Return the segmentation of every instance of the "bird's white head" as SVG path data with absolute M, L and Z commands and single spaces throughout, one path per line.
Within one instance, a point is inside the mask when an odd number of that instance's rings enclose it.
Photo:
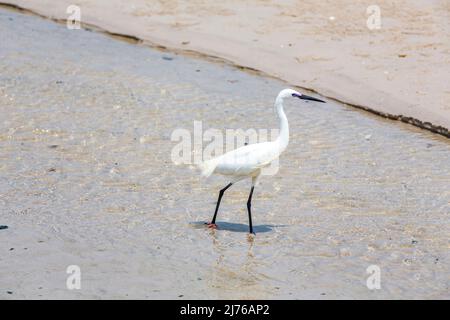
M 308 96 L 297 91 L 292 89 L 284 89 L 278 94 L 277 99 L 282 99 L 290 97 L 298 98 L 303 100 L 307 100 L 320 102 L 325 103 L 325 101 L 309 96 Z

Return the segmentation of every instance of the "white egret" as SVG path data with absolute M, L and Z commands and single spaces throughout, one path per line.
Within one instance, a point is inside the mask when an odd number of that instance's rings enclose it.
M 249 223 L 249 231 L 254 234 L 252 225 L 251 210 L 251 202 L 254 189 L 263 168 L 269 166 L 286 148 L 289 142 L 289 128 L 288 121 L 283 109 L 283 99 L 291 97 L 320 102 L 325 103 L 322 100 L 305 95 L 297 91 L 290 89 L 284 89 L 278 95 L 275 101 L 275 106 L 279 120 L 280 131 L 279 135 L 275 141 L 246 145 L 204 162 L 200 166 L 203 176 L 208 176 L 214 173 L 231 177 L 229 184 L 220 190 L 213 218 L 211 222 L 206 224 L 212 228 L 217 228 L 215 223 L 218 211 L 224 192 L 235 183 L 245 178 L 252 178 L 252 185 L 247 204 Z

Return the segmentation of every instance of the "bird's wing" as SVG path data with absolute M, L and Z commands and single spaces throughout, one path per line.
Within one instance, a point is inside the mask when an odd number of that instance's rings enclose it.
M 226 174 L 238 175 L 241 174 L 248 174 L 256 170 L 268 165 L 279 156 L 278 147 L 272 142 L 266 142 L 262 143 L 254 144 L 244 146 L 227 153 L 221 156 L 217 166 L 219 172 Z

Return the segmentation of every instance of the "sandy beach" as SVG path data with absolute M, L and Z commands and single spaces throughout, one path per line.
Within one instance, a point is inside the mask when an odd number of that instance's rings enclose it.
M 223 201 L 216 231 L 205 227 L 215 207 L 217 193 L 226 181 L 218 176 L 205 181 L 190 166 L 174 164 L 170 155 L 176 143 L 170 138 L 176 128 L 192 131 L 194 121 L 203 120 L 204 129 L 253 128 L 277 128 L 278 123 L 272 109 L 274 97 L 288 83 L 223 64 L 119 40 L 105 34 L 84 30 L 68 30 L 64 25 L 32 15 L 0 9 L 0 193 L 0 299 L 397 299 L 450 299 L 449 207 L 450 147 L 448 138 L 406 124 L 381 118 L 331 100 L 324 104 L 285 102 L 291 126 L 291 143 L 281 159 L 278 175 L 263 178 L 255 192 L 253 205 L 255 237 L 248 237 L 246 203 L 249 181 L 234 186 Z M 374 291 L 367 286 L 368 269 L 376 265 L 381 271 L 381 288 Z M 67 269 L 76 265 L 81 271 L 80 288 L 69 287 Z
M 273 2 L 260 0 L 215 2 L 200 0 L 193 1 L 99 0 L 80 0 L 74 3 L 81 7 L 82 23 L 99 27 L 109 32 L 133 36 L 153 44 L 184 51 L 193 51 L 222 58 L 234 64 L 258 70 L 292 84 L 311 89 L 323 95 L 373 111 L 379 114 L 427 128 L 448 136 L 450 125 L 450 92 L 448 84 L 450 71 L 450 3 L 445 0 L 383 0 L 377 1 L 380 11 L 381 22 L 380 29 L 368 29 L 367 22 L 369 15 L 366 10 L 374 2 L 366 0 L 356 2 L 350 0 L 328 1 L 281 1 Z M 65 20 L 68 16 L 65 9 L 74 2 L 70 0 L 11 0 L 2 2 L 16 5 L 54 19 Z

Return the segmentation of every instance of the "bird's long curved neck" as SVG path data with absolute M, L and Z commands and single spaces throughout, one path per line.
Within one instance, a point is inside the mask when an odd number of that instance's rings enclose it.
M 280 151 L 283 151 L 287 146 L 289 142 L 289 126 L 288 121 L 283 109 L 283 98 L 279 97 L 277 97 L 275 102 L 275 106 L 279 120 L 280 133 L 276 141 L 279 145 Z

